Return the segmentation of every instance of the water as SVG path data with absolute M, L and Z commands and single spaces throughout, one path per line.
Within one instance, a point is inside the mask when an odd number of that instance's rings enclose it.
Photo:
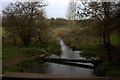
M 61 75 L 74 76 L 83 76 L 81 77 L 88 76 L 86 77 L 91 76 L 93 76 L 91 77 L 95 76 L 92 72 L 94 71 L 91 69 L 82 68 L 78 67 L 70 66 L 63 65 L 54 63 L 45 62 L 43 67 L 43 63 L 42 65 L 37 64 L 34 66 L 38 66 L 33 68 L 33 72 L 37 73 L 48 74 L 56 74 Z
M 62 52 L 63 53 L 59 56 L 53 55 L 49 56 L 52 58 L 57 58 L 55 57 L 61 58 L 74 59 L 85 59 L 82 57 L 80 57 L 79 53 L 83 52 L 81 51 L 72 51 L 72 49 L 68 47 L 68 46 L 64 44 L 63 40 L 59 37 L 58 38 L 59 42 L 61 46 Z
M 92 69 L 88 69 L 80 67 L 71 66 L 60 64 L 53 63 L 47 62 L 46 62 L 42 64 L 36 64 L 38 63 L 34 64 L 33 70 L 32 68 L 33 72 L 34 72 L 46 74 L 55 74 L 64 75 L 68 75 L 71 76 L 69 75 L 74 76 L 92 76 L 92 77 L 96 75 L 93 74 L 93 70 Z M 49 57 L 56 58 L 60 58 L 75 59 L 86 59 L 82 57 L 81 57 L 79 53 L 83 52 L 81 51 L 72 51 L 72 49 L 68 47 L 68 46 L 64 44 L 63 40 L 59 37 L 58 39 L 61 46 L 62 52 L 60 56 L 52 55 Z M 82 64 L 93 65 L 91 63 L 79 63 Z

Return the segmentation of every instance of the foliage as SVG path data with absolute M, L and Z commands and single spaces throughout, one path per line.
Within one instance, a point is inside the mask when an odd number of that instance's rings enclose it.
M 25 55 L 29 56 L 29 57 L 37 55 L 46 54 L 48 53 L 43 49 L 45 48 L 37 48 L 33 47 L 35 48 L 27 48 L 25 51 Z
M 112 62 L 108 62 L 108 61 L 104 62 L 98 66 L 98 67 L 95 69 L 95 71 L 94 71 L 96 73 L 96 75 L 98 75 L 98 76 L 113 75 L 111 74 L 111 70 L 119 70 L 119 68 L 120 66 L 117 64 Z M 110 71 L 110 72 L 109 71 Z M 107 73 L 108 72 L 108 73 Z M 117 72 L 116 72 L 117 73 Z M 113 74 L 114 74 L 114 73 Z M 118 75 L 118 74 L 117 74 Z
M 31 38 L 35 37 L 33 36 L 38 36 L 40 37 L 44 35 L 47 31 L 49 26 L 48 27 L 48 23 L 45 22 L 47 22 L 45 18 L 44 11 L 43 7 L 46 5 L 42 2 L 15 2 L 14 4 L 12 3 L 4 10 L 3 11 L 3 15 L 4 23 L 3 21 L 4 25 L 5 23 L 6 29 L 11 35 L 15 36 L 19 36 L 23 42 L 25 46 L 29 46 L 31 42 Z
M 118 46 L 119 42 L 118 40 L 118 36 L 114 34 L 111 36 L 111 42 L 113 46 Z
M 36 61 L 40 63 L 44 62 L 45 60 L 45 59 L 38 56 L 38 57 L 35 58 Z
M 50 43 L 49 44 L 47 48 L 47 50 L 50 54 L 54 54 L 59 55 L 61 54 L 61 48 L 59 44 L 59 41 L 57 39 L 58 37 L 54 34 L 55 35 L 51 35 Z M 52 34 L 53 34 L 53 33 L 52 32 Z
M 34 72 L 33 68 L 36 64 L 41 65 L 39 66 L 44 68 L 47 66 L 43 64 L 42 66 L 42 64 L 44 61 L 44 59 L 39 57 L 34 58 L 36 59 L 30 60 L 24 60 L 19 64 L 18 64 L 11 66 L 3 66 L 2 69 L 3 70 L 2 73 L 7 72 L 5 71 L 14 72 Z
M 32 65 L 33 61 L 31 60 L 25 60 L 23 61 L 19 64 L 11 66 L 3 66 L 3 73 L 7 71 L 14 72 L 25 72 L 30 71 L 30 69 Z
M 23 72 L 23 68 L 19 66 L 19 67 L 15 65 L 11 67 L 2 67 L 2 73 L 7 72 L 5 71 L 14 72 Z
M 92 18 L 94 20 L 98 20 L 96 27 L 93 28 L 95 29 L 91 31 L 97 30 L 96 31 L 95 33 L 99 35 L 96 35 L 101 37 L 104 44 L 108 52 L 107 51 L 108 57 L 108 58 L 111 62 L 112 58 L 111 53 L 112 48 L 111 48 L 112 46 L 110 38 L 111 34 L 110 35 L 111 31 L 111 27 L 115 27 L 116 26 L 111 26 L 111 22 L 113 22 L 112 20 L 114 16 L 115 16 L 119 13 L 117 12 L 119 9 L 119 2 L 101 2 L 103 3 L 99 2 L 84 2 L 80 3 L 77 9 L 79 17 L 82 18 L 86 18 L 84 19 L 90 18 L 88 19 Z M 114 23 L 117 23 L 117 19 L 116 22 Z M 97 24 L 99 23 L 100 25 Z M 117 26 L 119 26 L 118 24 Z
M 104 47 L 96 46 L 97 47 L 93 46 L 89 47 L 91 46 L 88 47 L 90 48 L 83 49 L 83 51 L 80 55 L 87 58 L 91 59 L 92 57 L 102 59 L 100 60 L 105 60 L 107 57 L 106 53 L 106 49 L 102 48 Z
M 116 69 L 118 70 L 111 70 L 106 73 L 106 76 L 109 77 L 120 77 L 120 69 Z
M 4 27 L 0 27 L 2 30 L 1 29 L 2 33 L 2 36 L 8 36 L 9 34 Z
M 5 48 L 5 46 L 3 46 L 2 55 L 2 57 L 3 61 L 12 57 L 15 57 L 21 54 L 24 54 L 26 49 L 23 47 L 24 48 L 11 46 Z

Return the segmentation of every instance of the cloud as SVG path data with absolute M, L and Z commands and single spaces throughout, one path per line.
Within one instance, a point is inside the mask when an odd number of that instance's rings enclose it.
M 58 4 L 62 6 L 66 6 L 67 5 L 69 0 L 46 0 L 48 3 L 53 4 Z
M 45 1 L 49 4 L 48 5 L 46 9 L 48 18 L 55 17 L 55 18 L 58 17 L 64 17 L 65 19 L 66 9 L 67 11 L 68 1 L 70 0 L 47 0 Z
M 68 2 L 69 2 L 69 0 L 45 0 L 45 3 L 47 3 L 49 5 L 46 7 L 46 13 L 48 18 L 51 18 L 52 17 L 56 18 L 56 17 L 62 17 L 65 18 L 66 10 L 67 10 Z M 15 2 L 15 1 L 28 1 L 28 0 L 4 0 L 4 3 L 2 2 L 3 4 L 2 4 L 2 8 L 5 9 L 6 7 L 10 2 Z M 33 1 L 33 0 L 29 0 L 29 1 Z M 34 0 L 35 1 L 35 0 Z M 37 0 L 38 1 L 38 0 Z M 39 0 L 40 1 L 40 0 Z

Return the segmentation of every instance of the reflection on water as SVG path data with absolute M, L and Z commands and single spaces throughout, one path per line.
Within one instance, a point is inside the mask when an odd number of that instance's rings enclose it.
M 68 47 L 68 46 L 64 44 L 63 40 L 59 37 L 58 38 L 59 42 L 62 50 L 62 52 L 60 56 L 52 55 L 49 57 L 56 58 L 61 58 L 74 59 L 85 59 L 82 57 L 80 57 L 79 53 L 83 52 L 81 51 L 72 51 L 72 49 Z
M 91 69 L 87 69 L 78 67 L 70 66 L 63 65 L 54 63 L 45 62 L 44 64 L 40 65 L 41 64 L 36 64 L 36 67 L 33 67 L 33 72 L 41 73 L 46 74 L 55 74 L 64 75 L 68 75 L 71 76 L 69 75 L 74 76 L 95 76 L 92 72 L 94 71 Z
M 64 44 L 63 40 L 59 37 L 58 39 L 61 46 L 62 51 L 61 58 L 76 59 L 80 59 L 80 57 L 79 53 L 83 52 L 81 51 L 72 51 L 72 49 L 71 49 L 66 45 Z
M 50 68 L 47 68 L 47 74 L 57 74 L 68 75 L 81 76 L 91 76 L 92 75 L 93 77 L 92 70 L 88 69 L 81 68 L 77 67 L 69 66 L 59 64 L 51 63 L 45 63 L 50 65 L 47 66 Z
M 88 69 L 84 68 L 71 66 L 59 64 L 47 62 L 46 62 L 42 64 L 34 63 L 34 65 L 32 69 L 33 72 L 41 73 L 48 74 L 58 74 L 65 75 L 80 76 L 95 76 L 92 72 L 94 71 L 92 69 Z M 81 51 L 72 51 L 72 49 L 71 49 L 66 45 L 64 44 L 63 40 L 59 37 L 58 39 L 60 43 L 62 51 L 62 54 L 60 56 L 52 55 L 49 57 L 61 58 L 76 59 L 86 59 L 81 57 L 80 57 L 79 53 L 83 52 Z M 80 64 L 84 64 L 93 65 L 91 63 L 82 63 Z

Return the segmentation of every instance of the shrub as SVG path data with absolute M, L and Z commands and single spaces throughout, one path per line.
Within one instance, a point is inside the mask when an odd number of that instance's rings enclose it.
M 110 72 L 109 71 L 117 69 L 119 69 L 119 66 L 118 65 L 113 63 L 114 62 L 110 62 L 106 61 L 107 62 L 104 62 L 97 67 L 94 72 L 95 72 L 96 75 L 101 76 L 106 76 L 104 75 L 108 74 L 112 73 Z M 107 73 L 107 72 L 108 72 L 109 73 Z
M 106 73 L 106 76 L 111 77 L 120 77 L 120 69 L 118 70 L 111 70 Z

